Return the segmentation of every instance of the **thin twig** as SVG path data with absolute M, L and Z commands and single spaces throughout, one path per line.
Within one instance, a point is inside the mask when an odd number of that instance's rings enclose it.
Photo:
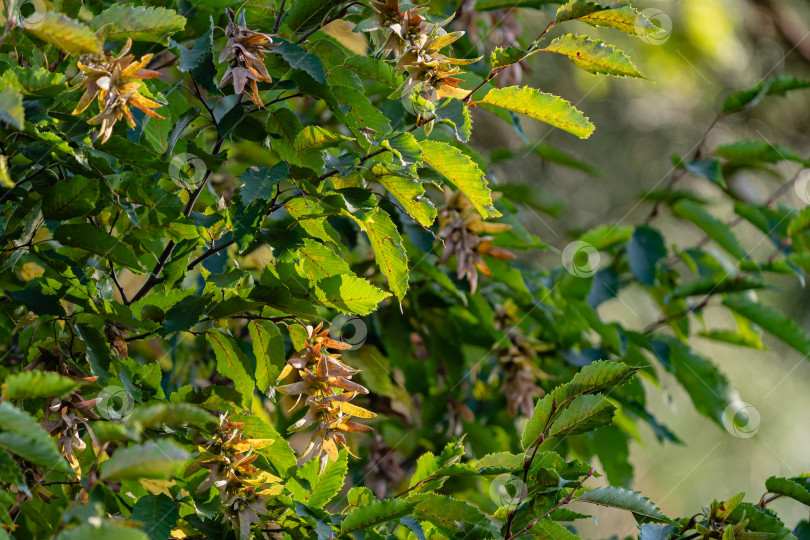
M 285 10 L 286 0 L 282 0 L 279 10 L 276 16 L 273 28 L 273 34 L 277 33 L 280 26 L 282 22 L 285 17 Z
M 8 8 L 6 11 L 6 22 L 3 34 L 0 37 L 0 46 L 1 48 L 11 28 L 14 24 L 13 22 L 14 18 L 13 15 L 15 0 L 8 0 Z
M 587 479 L 594 475 L 595 469 L 591 468 L 587 474 L 567 496 L 544 514 L 534 520 L 522 529 L 509 537 L 505 540 L 512 540 L 520 536 L 524 533 L 529 530 L 540 521 L 546 517 L 547 517 L 556 510 L 572 501 L 575 493 L 583 484 Z

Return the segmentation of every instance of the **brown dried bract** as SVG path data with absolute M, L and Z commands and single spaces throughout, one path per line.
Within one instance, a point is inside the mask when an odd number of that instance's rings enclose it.
M 283 394 L 299 396 L 296 405 L 303 396 L 309 409 L 305 416 L 289 428 L 293 432 L 300 431 L 314 425 L 316 430 L 301 459 L 314 455 L 320 460 L 320 471 L 324 469 L 328 460 L 337 461 L 339 448 L 347 448 L 344 432 L 367 433 L 374 431 L 368 426 L 350 421 L 351 417 L 362 418 L 374 418 L 376 414 L 349 402 L 358 394 L 368 394 L 368 389 L 350 379 L 359 372 L 339 360 L 340 355 L 329 354 L 326 349 L 348 349 L 352 346 L 330 339 L 328 329 L 322 329 L 322 323 L 315 327 L 307 326 L 308 336 L 306 346 L 290 358 L 278 378 L 280 381 L 296 370 L 301 378 L 299 382 L 280 386 L 276 390 Z
M 152 54 L 145 55 L 140 61 L 133 63 L 134 55 L 127 55 L 132 43 L 128 38 L 126 43 L 118 55 L 113 57 L 108 53 L 102 57 L 92 55 L 83 57 L 77 63 L 82 79 L 80 86 L 86 90 L 72 114 L 76 115 L 84 111 L 94 99 L 98 100 L 100 112 L 87 122 L 92 125 L 101 125 L 97 136 L 104 144 L 111 135 L 114 126 L 123 116 L 132 128 L 136 125 L 129 106 L 135 107 L 153 118 L 166 119 L 152 110 L 162 106 L 138 92 L 143 83 L 132 79 L 147 79 L 159 77 L 159 73 L 144 68 L 151 60 Z
M 250 99 L 258 106 L 265 107 L 258 93 L 258 82 L 273 82 L 264 63 L 265 54 L 270 51 L 265 47 L 275 46 L 270 35 L 255 31 L 239 25 L 234 22 L 234 12 L 229 8 L 227 11 L 230 21 L 226 29 L 227 42 L 219 57 L 219 63 L 229 59 L 229 65 L 219 85 L 220 89 L 232 81 L 236 94 L 242 94 Z
M 455 254 L 457 262 L 457 275 L 468 280 L 473 294 L 477 289 L 479 271 L 486 275 L 493 275 L 481 255 L 485 255 L 502 260 L 512 260 L 517 257 L 510 251 L 493 245 L 494 236 L 481 236 L 482 234 L 489 235 L 510 230 L 511 225 L 484 221 L 468 199 L 459 192 L 445 191 L 446 205 L 441 211 L 439 217 L 440 228 L 439 237 L 446 241 L 440 263 L 445 263 Z

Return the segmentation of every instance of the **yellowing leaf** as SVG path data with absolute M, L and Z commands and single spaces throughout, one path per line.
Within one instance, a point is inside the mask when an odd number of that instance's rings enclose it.
M 390 295 L 379 289 L 364 279 L 349 274 L 328 277 L 318 281 L 315 287 L 315 294 L 318 300 L 327 306 L 332 307 L 346 313 L 354 313 L 362 315 L 368 314 L 376 309 L 378 303 Z
M 484 103 L 504 108 L 544 122 L 582 138 L 588 138 L 593 132 L 595 128 L 591 122 L 578 110 L 567 101 L 557 96 L 544 93 L 532 88 L 512 86 L 512 87 L 492 89 L 479 103 Z
M 348 402 L 340 402 L 339 405 L 342 413 L 351 415 L 352 416 L 360 418 L 373 418 L 377 416 L 376 413 L 367 410 L 361 407 L 352 404 Z
M 423 197 L 425 191 L 420 182 L 406 177 L 391 175 L 385 175 L 375 179 L 387 189 L 399 202 L 405 211 L 416 221 L 424 227 L 430 227 L 436 218 L 437 214 L 436 209 L 429 199 Z
M 543 51 L 554 52 L 566 56 L 575 64 L 586 71 L 595 74 L 604 74 L 622 77 L 629 77 L 644 78 L 626 55 L 621 51 L 603 41 L 573 34 L 569 34 L 556 39 Z
M 233 448 L 240 452 L 247 452 L 251 450 L 251 447 L 254 450 L 258 450 L 269 446 L 273 444 L 274 440 L 272 439 L 243 439 L 238 443 L 231 445 Z
M 422 149 L 424 161 L 453 184 L 467 196 L 474 206 L 483 217 L 497 217 L 501 215 L 493 206 L 492 196 L 483 172 L 478 167 L 469 157 L 456 148 L 449 144 L 436 141 L 426 140 L 419 143 Z
M 401 237 L 397 228 L 387 213 L 378 208 L 352 216 L 358 224 L 367 234 L 373 249 L 376 261 L 381 271 L 388 279 L 389 289 L 401 300 L 408 289 L 409 277 L 407 255 L 403 246 Z
M 102 43 L 91 29 L 79 22 L 57 12 L 49 11 L 37 17 L 37 21 L 24 25 L 25 29 L 37 37 L 58 47 L 66 52 L 79 56 L 85 54 L 102 54 Z

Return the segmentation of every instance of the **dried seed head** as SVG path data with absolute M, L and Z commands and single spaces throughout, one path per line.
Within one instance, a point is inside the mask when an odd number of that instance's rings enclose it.
M 140 61 L 133 63 L 134 55 L 127 55 L 132 43 L 128 38 L 126 43 L 118 55 L 113 56 L 108 53 L 104 56 L 84 56 L 77 63 L 82 79 L 80 86 L 86 90 L 72 114 L 77 115 L 85 110 L 94 99 L 98 100 L 100 112 L 87 122 L 92 125 L 101 125 L 96 137 L 104 144 L 111 135 L 114 126 L 123 116 L 131 127 L 135 127 L 135 122 L 129 107 L 134 106 L 149 116 L 159 119 L 166 119 L 152 110 L 162 106 L 138 92 L 143 83 L 132 79 L 146 79 L 159 77 L 159 73 L 144 68 L 152 58 L 151 54 L 142 57 Z
M 264 63 L 265 54 L 270 51 L 266 48 L 278 45 L 272 43 L 272 36 L 240 26 L 234 20 L 233 10 L 228 9 L 229 22 L 226 29 L 226 36 L 228 40 L 219 57 L 219 62 L 229 61 L 229 65 L 219 85 L 219 89 L 232 82 L 235 92 L 246 96 L 260 107 L 264 106 L 258 93 L 257 82 L 273 82 Z

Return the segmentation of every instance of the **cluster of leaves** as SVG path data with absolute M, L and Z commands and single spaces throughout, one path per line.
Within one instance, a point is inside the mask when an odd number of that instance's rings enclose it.
M 519 81 L 518 67 L 546 53 L 560 54 L 591 74 L 642 77 L 624 53 L 588 36 L 548 34 L 571 20 L 641 36 L 657 29 L 627 2 L 476 0 L 457 21 L 448 2 L 415 5 L 318 0 L 180 3 L 147 0 L 124 4 L 63 0 L 42 12 L 22 13 L 7 1 L 0 41 L 0 263 L 1 267 L 0 536 L 19 538 L 350 538 L 576 538 L 567 523 L 586 516 L 564 507 L 573 500 L 622 509 L 635 515 L 645 539 L 686 536 L 763 538 L 790 536 L 762 499 L 755 507 L 736 497 L 693 518 L 674 522 L 628 485 L 633 476 L 627 447 L 639 424 L 648 424 L 662 441 L 679 439 L 648 412 L 641 378 L 658 383 L 658 365 L 684 385 L 698 410 L 719 424 L 736 395 L 723 373 L 690 347 L 694 336 L 763 349 L 762 330 L 810 355 L 810 338 L 786 316 L 758 303 L 753 294 L 771 273 L 802 276 L 810 267 L 810 212 L 775 205 L 793 179 L 763 203 L 737 202 L 731 223 L 714 217 L 707 201 L 674 185 L 687 174 L 706 178 L 723 191 L 730 176 L 750 168 L 766 169 L 783 160 L 808 163 L 788 148 L 748 140 L 676 158 L 672 182 L 654 201 L 649 221 L 639 226 L 602 226 L 582 233 L 577 243 L 591 250 L 549 270 L 519 263 L 518 253 L 548 248 L 520 224 L 520 207 L 555 213 L 536 186 L 487 183 L 488 164 L 497 158 L 470 145 L 473 114 L 496 114 L 520 130 L 520 114 L 585 138 L 595 127 L 565 99 L 528 87 L 497 87 L 500 73 Z M 556 3 L 544 33 L 527 41 L 516 33 L 481 59 L 469 59 L 477 16 L 505 8 L 533 9 Z M 661 317 L 642 332 L 602 321 L 596 308 L 629 287 L 642 287 L 661 308 Z M 693 248 L 669 248 L 652 221 L 664 206 L 707 235 Z M 727 99 L 720 119 L 754 107 L 767 96 L 810 86 L 803 81 L 781 77 Z M 743 219 L 761 230 L 776 248 L 764 262 L 755 261 L 732 230 Z M 692 330 L 693 322 L 717 298 L 734 314 L 739 328 Z M 768 480 L 767 490 L 807 503 L 807 483 L 799 478 Z M 551 146 L 541 145 L 541 157 L 568 167 L 589 168 Z M 597 456 L 612 487 L 586 489 Z M 374 56 L 355 52 L 348 45 L 367 32 L 379 48 Z M 292 432 L 316 426 L 309 448 Z M 598 270 L 587 265 L 596 250 L 604 262 Z M 376 433 L 350 418 L 370 419 Z M 806 522 L 794 534 L 808 536 Z

